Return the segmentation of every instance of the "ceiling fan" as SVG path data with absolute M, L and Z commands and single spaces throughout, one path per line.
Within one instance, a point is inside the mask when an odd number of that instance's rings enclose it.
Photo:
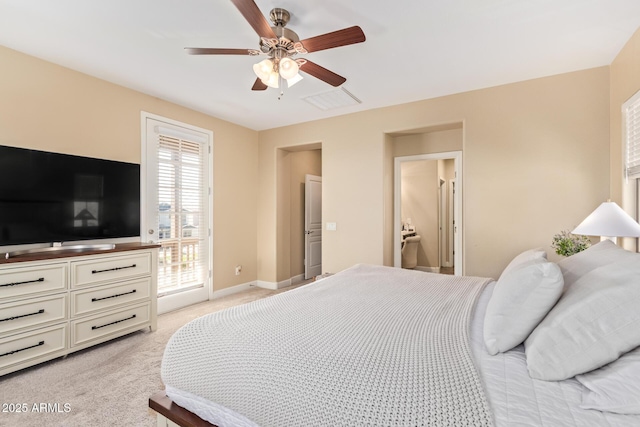
M 311 61 L 301 58 L 293 59 L 298 54 L 303 54 L 364 42 L 366 38 L 361 28 L 356 26 L 301 40 L 295 32 L 285 27 L 291 17 L 287 10 L 280 8 L 275 8 L 270 11 L 271 26 L 262 14 L 254 0 L 231 0 L 245 18 L 260 37 L 259 49 L 196 48 L 191 47 L 185 48 L 188 54 L 195 55 L 248 55 L 252 56 L 265 55 L 268 57 L 253 66 L 257 78 L 251 90 L 264 90 L 268 87 L 281 88 L 286 80 L 288 88 L 302 79 L 298 71 L 302 71 L 323 81 L 333 86 L 339 86 L 345 82 L 345 78 Z

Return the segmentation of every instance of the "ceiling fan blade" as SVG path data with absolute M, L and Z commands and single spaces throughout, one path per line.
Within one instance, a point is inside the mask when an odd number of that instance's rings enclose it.
M 359 26 L 354 26 L 348 28 L 303 40 L 301 42 L 305 49 L 309 52 L 313 52 L 363 42 L 367 39 Z
M 218 48 L 195 48 L 187 47 L 185 49 L 188 54 L 193 55 L 251 55 L 252 49 L 240 49 Z
M 256 4 L 253 0 L 231 0 L 245 18 L 260 37 L 271 38 L 277 38 L 270 25 Z
M 252 87 L 251 90 L 256 91 L 260 91 L 265 90 L 267 89 L 267 85 L 262 82 L 261 79 L 257 78 Z
M 317 78 L 324 81 L 329 84 L 335 87 L 339 86 L 345 82 L 347 79 L 317 64 L 307 60 L 301 67 L 300 65 L 300 70 Z

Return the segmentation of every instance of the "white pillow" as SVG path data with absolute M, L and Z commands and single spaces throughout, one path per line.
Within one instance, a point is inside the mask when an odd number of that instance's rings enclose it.
M 564 276 L 565 288 L 569 287 L 578 279 L 596 268 L 626 259 L 634 259 L 634 253 L 627 251 L 608 240 L 604 240 L 588 248 L 584 251 L 568 257 L 558 262 Z
M 564 290 L 564 294 L 553 308 L 525 341 L 525 348 L 529 373 L 532 378 L 544 380 L 561 380 L 596 369 L 615 360 L 622 354 L 640 345 L 640 254 L 631 253 L 632 257 L 623 256 L 623 260 L 596 268 L 585 274 Z
M 521 253 L 514 258 L 512 260 L 503 271 L 501 277 L 511 271 L 516 269 L 524 264 L 531 263 L 529 262 L 538 260 L 538 261 L 547 259 L 547 255 L 545 251 L 540 248 L 527 250 Z
M 523 342 L 531 332 L 551 309 L 561 295 L 563 288 L 563 276 L 557 264 L 539 258 L 530 260 L 504 272 L 496 284 L 492 295 L 487 307 L 484 324 L 484 338 L 487 351 L 492 355 L 509 350 Z
M 616 361 L 597 370 L 581 375 L 577 375 L 576 379 L 586 387 L 582 395 L 582 403 L 580 407 L 584 409 L 592 409 L 623 414 L 640 414 L 640 347 L 622 356 Z

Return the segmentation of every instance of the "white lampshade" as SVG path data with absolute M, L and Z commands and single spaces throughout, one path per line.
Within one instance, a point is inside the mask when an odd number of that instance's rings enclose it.
M 287 80 L 294 77 L 298 74 L 299 68 L 298 64 L 293 60 L 287 57 L 284 57 L 279 62 L 279 72 L 282 77 Z
M 640 237 L 640 225 L 620 207 L 614 202 L 604 202 L 594 211 L 580 224 L 571 232 L 574 234 L 597 236 L 601 236 L 601 238 L 611 238 L 615 243 L 615 237 Z
M 268 75 L 266 79 L 262 79 L 262 82 L 266 85 L 273 88 L 279 88 L 279 74 L 276 72 L 272 70 L 272 72 Z
M 291 87 L 295 84 L 302 80 L 303 78 L 298 72 L 297 74 L 287 80 L 287 87 Z
M 269 59 L 264 59 L 258 63 L 253 65 L 253 70 L 258 78 L 264 81 L 268 80 L 270 76 L 273 72 L 273 62 Z

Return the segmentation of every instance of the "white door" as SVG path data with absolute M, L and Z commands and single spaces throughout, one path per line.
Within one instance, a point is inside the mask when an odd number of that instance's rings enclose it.
M 158 260 L 158 313 L 165 312 L 209 299 L 211 286 L 210 282 L 211 214 L 211 132 L 148 114 L 143 113 L 143 188 L 143 214 L 141 235 L 143 240 L 160 245 Z
M 305 272 L 305 279 L 309 279 L 322 274 L 322 177 L 307 174 L 305 177 Z

